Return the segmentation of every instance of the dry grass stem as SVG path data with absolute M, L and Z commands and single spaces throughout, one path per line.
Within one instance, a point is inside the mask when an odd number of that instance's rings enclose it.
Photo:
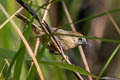
M 106 11 L 107 14 L 112 23 L 117 31 L 120 36 L 120 29 L 118 25 L 114 19 L 108 11 Z
M 46 8 L 43 16 L 42 21 L 42 23 L 44 19 L 45 20 L 47 16 L 49 8 L 50 8 L 51 4 L 52 3 L 49 3 Z M 37 37 L 36 42 L 34 52 L 35 56 L 36 55 L 39 47 L 40 41 L 39 37 L 38 39 Z M 53 0 L 48 1 L 51 2 Z
M 34 51 L 34 55 L 36 56 L 39 48 L 40 40 L 38 37 L 36 40 Z M 51 4 L 52 3 L 49 3 L 46 8 L 43 16 L 42 23 L 44 19 L 45 20 L 47 16 L 49 8 L 50 8 Z M 31 66 L 28 72 L 29 73 L 33 65 L 33 61 L 31 64 Z M 50 1 L 51 1 L 52 0 L 50 0 Z
M 17 33 L 18 33 L 24 44 L 28 52 L 28 53 L 32 59 L 35 65 L 38 72 L 38 74 L 41 80 L 45 80 L 44 79 L 42 72 L 38 63 L 36 59 L 30 46 L 22 33 L 18 27 L 12 19 L 13 17 L 23 9 L 23 7 L 18 10 L 10 17 L 9 16 L 6 10 L 1 6 L 0 7 L 2 7 L 2 10 L 4 14 L 5 14 L 8 19 L 2 24 L 2 27 L 8 22 L 10 21 L 15 29 Z M 0 25 L 0 27 L 1 27 L 1 26 Z
M 112 16 L 108 11 L 104 5 L 103 6 L 103 1 L 104 0 L 100 1 L 100 4 L 103 9 L 105 9 L 105 11 L 108 17 L 114 26 L 119 35 L 120 35 L 120 29 L 118 25 Z
M 76 31 L 75 27 L 72 21 L 72 19 L 70 15 L 64 2 L 63 0 L 62 3 L 62 4 L 66 15 L 70 24 L 71 22 L 72 24 L 71 23 L 70 25 L 72 29 L 72 30 L 76 32 Z M 84 52 L 82 48 L 82 46 L 79 46 L 80 53 L 82 57 L 83 62 L 85 66 L 85 68 L 89 73 L 90 71 L 86 58 L 84 54 Z M 92 80 L 92 77 L 90 76 L 88 76 L 89 80 Z
M 64 10 L 69 22 L 72 29 L 72 30 L 76 32 L 75 26 L 74 25 L 72 21 L 72 19 L 70 15 L 64 2 L 63 0 L 62 3 Z
M 38 37 L 36 40 L 34 51 L 34 55 L 36 56 L 39 48 L 40 40 Z M 45 20 L 47 16 L 49 8 L 50 8 L 51 4 L 52 3 L 49 3 L 46 8 L 43 16 L 42 23 L 44 19 Z M 33 65 L 33 63 L 31 63 L 31 66 L 28 72 L 30 72 L 31 69 Z M 50 0 L 50 1 L 51 1 L 52 0 Z
M 0 24 L 0 29 L 2 29 L 13 17 L 18 13 L 23 10 L 23 7 L 22 7 L 19 9 L 11 16 L 1 25 Z M 6 11 L 3 9 L 1 3 L 0 5 L 1 9 L 4 13 Z
M 48 4 L 46 8 L 43 16 L 42 21 L 42 23 L 44 19 L 45 20 L 47 16 L 48 12 L 49 8 L 50 10 L 51 3 L 50 2 L 53 0 L 49 0 L 49 4 Z

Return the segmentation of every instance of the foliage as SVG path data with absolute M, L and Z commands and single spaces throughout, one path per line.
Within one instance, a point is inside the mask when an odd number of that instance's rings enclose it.
M 17 33 L 12 27 L 13 25 L 9 23 L 5 25 L 3 29 L 0 29 L 0 67 L 0 79 L 11 80 L 9 79 L 18 80 L 33 80 L 38 78 L 38 77 L 35 65 L 31 66 L 32 59 L 31 58 L 27 53 L 26 48 Z M 111 55 L 108 59 L 108 61 L 104 64 L 105 66 L 101 70 L 98 76 L 98 77 L 93 74 L 95 73 L 90 73 L 88 72 L 83 68 L 79 66 L 73 65 L 68 64 L 63 61 L 62 60 L 60 56 L 54 55 L 48 52 L 47 45 L 50 40 L 50 36 L 49 35 L 45 35 L 44 37 L 48 37 L 48 40 L 43 44 L 39 46 L 38 53 L 36 56 L 37 61 L 38 61 L 43 73 L 45 80 L 67 80 L 67 78 L 70 78 L 72 80 L 77 80 L 76 76 L 66 76 L 69 75 L 74 75 L 72 74 L 66 74 L 68 70 L 80 73 L 83 76 L 90 76 L 97 79 L 97 80 L 101 78 L 104 73 L 111 62 L 112 62 L 113 58 L 119 50 L 120 46 L 120 40 L 113 39 L 101 37 L 102 38 L 95 36 L 96 37 L 90 36 L 82 36 L 85 37 L 87 39 L 94 40 L 98 40 L 104 42 L 116 44 L 118 44 L 118 45 Z M 25 13 L 30 20 L 30 22 L 29 24 L 23 23 L 26 25 L 21 24 L 20 20 L 16 19 L 17 18 L 13 19 L 17 25 L 18 27 L 19 25 L 21 30 L 22 29 L 21 26 L 26 26 L 23 31 L 24 36 L 27 40 L 34 51 L 36 36 L 38 37 L 40 35 L 35 35 L 32 30 L 32 24 L 33 22 L 39 25 L 34 19 L 35 18 L 28 15 L 30 15 L 29 12 L 25 12 Z M 16 1 L 9 2 L 8 0 L 1 0 L 0 2 L 10 15 L 13 14 L 18 8 Z M 44 11 L 45 7 L 50 3 L 48 2 L 45 2 L 37 3 L 37 0 L 35 0 L 31 3 L 27 2 L 25 2 L 31 5 L 31 7 L 35 9 L 36 11 L 36 13 L 41 13 L 40 18 L 43 17 L 42 14 L 42 8 Z M 92 20 L 101 17 L 108 15 L 106 14 L 108 13 L 104 12 L 94 16 L 89 16 L 80 20 L 75 21 L 74 19 L 73 23 L 75 24 L 83 22 L 91 21 Z M 64 19 L 59 20 L 63 25 L 58 26 L 61 28 L 68 26 L 70 23 L 67 22 L 67 24 L 64 22 L 65 16 L 63 16 L 65 13 L 61 11 L 62 17 Z M 6 20 L 7 20 L 6 16 L 4 16 L 3 12 L 0 8 L 0 19 L 1 17 L 0 24 L 1 24 Z M 109 13 L 112 14 L 118 13 L 120 10 L 120 8 L 116 8 L 116 9 L 109 10 Z M 63 34 L 53 34 L 52 35 L 58 36 L 60 35 L 65 36 L 78 37 L 82 37 L 80 36 L 69 35 Z M 53 4 L 58 3 L 58 5 L 61 1 L 65 1 L 63 0 L 56 0 L 49 2 L 52 3 Z M 70 4 L 66 3 L 70 11 L 71 8 L 70 7 L 72 3 L 72 0 L 71 0 Z M 80 57 L 76 60 L 80 60 L 82 62 L 81 58 Z M 8 63 L 3 61 L 3 60 L 7 60 L 8 62 Z M 48 23 L 49 22 L 52 20 L 48 19 Z M 42 6 L 39 6 L 39 4 L 42 4 Z M 75 54 L 73 55 L 78 55 L 79 53 Z M 5 5 L 5 4 L 9 4 L 10 5 Z M 80 0 L 81 3 L 82 0 Z M 88 29 L 88 27 L 85 28 Z M 8 65 L 8 66 L 6 65 L 7 63 Z M 95 68 L 93 67 L 92 67 L 93 69 Z

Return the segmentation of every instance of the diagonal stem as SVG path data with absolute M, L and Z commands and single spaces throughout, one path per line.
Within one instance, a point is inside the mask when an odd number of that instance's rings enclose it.
M 47 16 L 49 8 L 50 8 L 51 4 L 52 3 L 49 3 L 46 8 L 43 16 L 42 21 L 42 23 L 44 19 L 45 20 Z M 38 39 L 37 37 L 36 42 L 34 52 L 35 56 L 36 55 L 39 47 L 40 41 L 39 37 Z M 48 1 L 51 2 L 53 0 Z
M 72 30 L 76 32 L 75 26 L 74 25 L 72 21 L 72 19 L 65 4 L 63 0 L 62 3 L 62 4 L 66 15 L 69 22 L 70 23 L 72 23 L 70 25 L 72 29 Z M 82 57 L 83 62 L 85 66 L 85 68 L 89 73 L 90 71 L 89 67 L 87 61 L 87 60 L 84 54 L 84 52 L 82 48 L 82 46 L 79 46 L 80 53 Z M 89 80 L 92 80 L 92 77 L 90 76 L 88 76 Z
M 34 55 L 33 56 L 33 52 L 30 46 L 22 33 L 16 24 L 13 20 L 11 20 L 18 12 L 19 10 L 20 12 L 23 8 L 24 7 L 21 8 L 12 15 L 10 18 L 8 14 L 5 10 L 4 8 L 4 14 L 9 18 L 5 21 L 9 21 L 13 24 L 13 28 L 14 27 L 16 31 L 19 35 L 23 42 L 28 52 L 28 53 L 32 59 L 35 65 L 38 72 L 38 74 L 41 80 L 45 80 L 44 79 L 42 72 L 38 63 Z M 2 23 L 5 24 L 5 23 L 6 22 Z M 3 9 L 3 8 L 2 7 L 2 9 Z

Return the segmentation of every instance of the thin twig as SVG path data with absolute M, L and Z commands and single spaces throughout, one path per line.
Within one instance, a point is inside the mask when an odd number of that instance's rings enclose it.
M 119 35 L 120 35 L 120 29 L 118 25 L 114 19 L 108 11 L 105 13 L 107 13 L 109 18 L 114 26 Z
M 118 25 L 112 16 L 103 4 L 103 1 L 99 0 L 101 1 L 99 1 L 102 8 L 106 10 L 105 11 L 108 17 L 114 26 L 119 35 L 120 35 L 120 29 Z
M 14 13 L 10 18 L 9 15 L 7 12 L 8 11 L 4 11 L 6 10 L 2 8 L 4 10 L 2 10 L 5 15 L 6 15 L 8 19 L 1 25 L 3 26 L 4 26 L 7 20 L 8 23 L 10 21 L 15 29 L 17 33 L 18 33 L 24 44 L 28 52 L 28 53 L 32 59 L 35 65 L 38 72 L 39 76 L 41 80 L 45 80 L 44 79 L 42 72 L 38 63 L 34 55 L 32 50 L 24 36 L 16 24 L 12 19 L 13 17 L 23 9 L 23 7 L 21 8 Z M 4 24 L 4 25 L 3 25 L 3 24 Z
M 73 23 L 70 15 L 64 2 L 65 1 L 62 1 L 62 5 L 64 9 L 66 15 L 69 22 L 70 23 L 72 24 L 70 24 L 72 31 L 76 32 L 76 31 L 75 27 Z
M 22 9 L 23 11 L 23 7 L 22 7 L 19 9 L 11 16 L 1 25 L 0 24 L 0 29 L 1 29 L 12 19 L 15 15 L 16 14 L 20 12 Z M 2 11 L 4 11 L 3 9 Z M 2 10 L 2 7 L 1 8 Z
M 39 48 L 40 40 L 38 37 L 36 40 L 34 51 L 34 55 L 36 56 Z M 46 8 L 43 16 L 42 21 L 42 23 L 44 19 L 45 20 L 47 16 L 49 8 L 50 8 L 51 4 L 52 3 L 49 3 Z M 31 66 L 28 72 L 30 72 L 31 69 L 33 65 L 33 63 L 31 63 Z M 51 2 L 52 0 L 49 1 Z
M 51 3 L 49 3 L 46 8 L 42 19 L 42 23 L 46 18 L 48 13 L 48 11 L 51 5 Z M 34 52 L 35 56 L 36 55 L 39 47 L 40 41 L 39 37 L 38 39 L 37 37 L 36 42 Z M 51 2 L 53 0 L 48 1 Z
M 82 48 L 82 46 L 79 46 L 80 53 L 82 57 L 83 62 L 85 66 L 85 68 L 89 73 L 90 71 L 86 58 L 84 54 L 84 52 Z M 65 4 L 63 0 L 62 3 L 62 4 L 65 12 L 68 19 L 69 23 L 73 23 L 72 20 L 72 19 Z M 70 24 L 70 25 L 72 29 L 72 30 L 76 32 L 76 30 L 74 24 Z M 90 76 L 88 76 L 89 80 L 92 80 L 92 77 Z
M 49 3 L 47 6 L 42 19 L 42 23 L 45 19 L 46 20 L 47 15 L 48 13 L 49 8 L 50 10 L 51 3 L 50 2 L 53 0 L 49 0 Z

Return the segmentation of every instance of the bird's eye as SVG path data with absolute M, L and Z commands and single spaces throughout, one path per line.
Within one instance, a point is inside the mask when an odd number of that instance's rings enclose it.
M 82 40 L 82 38 L 79 38 L 79 40 Z

